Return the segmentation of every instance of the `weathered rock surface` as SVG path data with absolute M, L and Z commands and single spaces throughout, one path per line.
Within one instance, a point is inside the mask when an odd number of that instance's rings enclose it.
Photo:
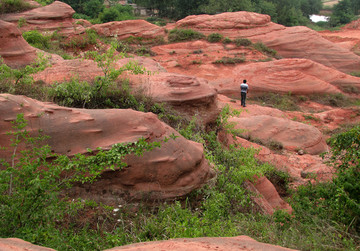
M 188 119 L 191 120 L 193 116 L 197 116 L 197 122 L 205 124 L 211 123 L 215 121 L 219 113 L 216 100 L 217 94 L 216 90 L 213 87 L 209 86 L 207 80 L 190 76 L 164 72 L 158 72 L 160 73 L 155 73 L 149 76 L 143 75 L 129 76 L 133 85 L 137 87 L 153 98 L 155 102 L 166 103 L 170 105 Z
M 288 58 L 306 58 L 322 64 L 326 66 L 334 68 L 344 72 L 348 72 L 357 71 L 360 66 L 360 57 L 348 50 L 323 38 L 320 34 L 306 27 L 301 26 L 293 27 L 287 27 L 272 23 L 269 16 L 255 13 L 243 12 L 236 12 L 232 13 L 223 13 L 216 15 L 206 15 L 190 16 L 178 21 L 176 27 L 185 27 L 200 31 L 207 35 L 216 32 L 230 38 L 244 37 L 248 38 L 254 42 L 261 42 L 271 48 L 276 50 L 280 56 Z
M 29 242 L 16 238 L 0 238 L 0 250 L 7 251 L 51 251 L 55 251 L 54 249 L 43 247 L 36 245 L 32 244 Z
M 38 30 L 47 33 L 51 33 L 57 30 L 60 33 L 67 35 L 72 34 L 76 34 L 84 32 L 85 28 L 73 19 L 72 20 L 72 16 L 75 12 L 70 6 L 60 1 L 56 1 L 51 4 L 46 6 L 19 13 L 14 13 L 1 15 L 0 19 L 17 24 L 20 19 L 25 19 L 26 23 L 20 28 L 22 32 L 32 30 Z
M 218 60 L 222 60 L 223 57 L 232 58 L 236 57 L 244 59 L 244 63 L 241 63 L 241 65 L 260 60 L 266 60 L 267 56 L 258 51 L 243 47 L 238 47 L 233 44 L 211 43 L 201 40 L 195 41 L 168 44 L 152 47 L 152 50 L 157 54 L 152 57 L 170 72 L 200 77 L 212 81 L 232 78 L 235 65 L 226 64 L 226 66 L 221 64 L 214 64 Z
M 48 84 L 52 84 L 57 82 L 60 83 L 65 81 L 69 81 L 72 79 L 78 79 L 81 81 L 86 81 L 90 82 L 94 80 L 96 76 L 103 76 L 103 71 L 99 68 L 98 68 L 96 63 L 92 60 L 78 59 L 65 60 L 57 58 L 55 60 L 51 59 L 54 63 L 49 67 L 44 70 L 33 75 L 35 81 L 41 80 Z
M 34 62 L 37 57 L 36 49 L 28 44 L 24 39 L 20 31 L 14 24 L 0 20 L 0 56 L 4 59 L 4 63 L 11 67 L 16 68 L 22 67 Z
M 234 97 L 240 97 L 239 86 L 243 78 L 246 78 L 250 85 L 250 95 L 268 92 L 300 94 L 313 94 L 338 93 L 344 90 L 353 88 L 360 89 L 360 78 L 351 76 L 332 68 L 328 67 L 307 59 L 285 59 L 266 62 L 250 62 L 264 60 L 265 56 L 258 52 L 246 48 L 227 45 L 225 50 L 223 45 L 218 43 L 209 43 L 205 41 L 196 41 L 156 46 L 151 49 L 157 54 L 154 59 L 159 62 L 170 72 L 174 72 L 204 78 L 208 80 L 210 84 L 217 88 L 219 93 Z M 246 58 L 246 62 L 235 65 L 229 65 L 213 64 L 217 60 L 221 60 L 224 57 L 241 57 Z
M 285 94 L 290 93 L 299 95 L 318 94 L 340 93 L 347 88 L 355 88 L 360 90 L 360 78 L 354 77 L 307 59 L 283 59 L 278 61 L 262 62 L 236 66 L 233 70 L 233 74 L 225 79 L 219 79 L 213 82 L 219 93 L 229 96 L 240 98 L 239 86 L 242 79 L 247 79 L 250 87 L 250 95 L 270 92 L 281 93 Z
M 6 94 L 0 94 L 0 112 L 1 116 L 0 127 L 0 138 L 1 146 L 8 148 L 1 152 L 1 158 L 10 159 L 12 154 L 10 139 L 6 132 L 10 131 L 12 126 L 10 122 L 15 120 L 16 114 L 23 113 L 28 122 L 28 131 L 33 135 L 37 133 L 39 129 L 43 129 L 44 134 L 51 137 L 44 142 L 56 153 L 72 156 L 78 153 L 86 153 L 88 148 L 93 149 L 100 147 L 107 150 L 115 143 L 135 142 L 142 137 L 150 141 L 159 141 L 173 134 L 179 137 L 162 143 L 161 147 L 149 152 L 144 153 L 143 157 L 127 156 L 124 161 L 129 165 L 121 171 L 104 171 L 101 178 L 95 183 L 81 186 L 73 189 L 73 195 L 111 202 L 127 198 L 145 198 L 150 199 L 169 198 L 184 195 L 199 187 L 212 176 L 212 171 L 204 157 L 202 145 L 185 139 L 174 130 L 162 122 L 153 113 L 143 113 L 130 110 L 120 110 L 116 109 L 100 110 L 74 109 L 62 107 L 49 103 L 44 103 L 22 96 L 17 96 Z M 26 146 L 22 144 L 17 150 L 22 150 Z
M 191 239 L 189 238 L 173 239 L 165 241 L 147 242 L 128 245 L 120 247 L 116 247 L 105 251 L 109 251 L 125 250 L 130 251 L 149 251 L 158 250 L 181 251 L 195 251 L 193 250 L 202 251 L 214 250 L 221 251 L 236 251 L 241 250 L 246 251 L 269 250 L 267 251 L 288 250 L 293 250 L 287 248 L 258 242 L 251 238 L 247 236 L 238 236 L 236 237 L 216 237 L 218 238 L 211 237 L 195 238 Z
M 244 135 L 252 138 L 253 139 L 258 139 L 266 143 L 272 141 L 281 143 L 285 149 L 292 150 L 301 149 L 311 154 L 319 154 L 328 150 L 327 146 L 322 134 L 319 130 L 312 126 L 298 122 L 292 121 L 288 119 L 278 118 L 266 115 L 257 116 L 234 118 L 230 120 L 236 124 L 235 128 L 245 130 Z
M 99 35 L 110 37 L 116 37 L 119 39 L 123 39 L 127 38 L 131 36 L 136 37 L 140 37 L 144 38 L 151 39 L 161 36 L 165 36 L 165 29 L 156 25 L 150 23 L 144 20 L 127 20 L 125 21 L 117 21 L 100 24 L 93 25 L 91 28 L 95 30 Z
M 348 24 L 342 27 L 340 30 L 332 31 L 327 30 L 323 31 L 319 31 L 319 34 L 330 41 L 337 44 L 342 47 L 350 50 L 359 55 L 360 51 L 360 35 L 359 31 L 360 23 L 360 19 L 356 20 L 355 20 Z

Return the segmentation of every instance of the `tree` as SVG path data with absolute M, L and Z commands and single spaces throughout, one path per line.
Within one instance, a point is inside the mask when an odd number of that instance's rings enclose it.
M 333 12 L 330 18 L 330 25 L 332 26 L 336 26 L 349 23 L 354 17 L 353 11 L 352 8 L 352 4 L 350 0 L 343 0 L 334 6 Z
M 135 0 L 135 3 L 141 6 L 148 8 L 152 10 L 157 10 L 160 17 L 166 17 L 176 19 L 180 19 L 193 14 L 200 14 L 200 6 L 207 3 L 210 0 Z

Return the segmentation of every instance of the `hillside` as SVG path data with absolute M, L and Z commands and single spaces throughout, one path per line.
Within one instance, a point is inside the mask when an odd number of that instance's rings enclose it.
M 344 154 L 359 146 L 355 136 L 346 137 L 355 140 L 348 146 L 338 145 L 344 131 L 357 132 L 360 119 L 360 61 L 359 50 L 360 33 L 357 20 L 338 31 L 315 31 L 303 26 L 288 27 L 272 22 L 270 16 L 251 12 L 231 12 L 212 15 L 193 15 L 162 27 L 143 20 L 117 21 L 93 25 L 85 20 L 73 19 L 74 10 L 67 4 L 57 1 L 44 7 L 36 5 L 32 10 L 0 15 L 0 118 L 1 200 L 0 215 L 8 225 L 0 228 L 0 247 L 25 249 L 30 243 L 5 238 L 16 237 L 35 244 L 62 250 L 101 250 L 138 242 L 143 243 L 111 249 L 120 250 L 211 250 L 219 247 L 223 250 L 236 250 L 241 246 L 246 250 L 313 250 L 351 250 L 359 247 L 358 153 L 353 151 L 349 161 Z M 246 108 L 240 105 L 240 85 L 244 78 L 249 84 Z M 339 171 L 339 160 L 347 166 Z

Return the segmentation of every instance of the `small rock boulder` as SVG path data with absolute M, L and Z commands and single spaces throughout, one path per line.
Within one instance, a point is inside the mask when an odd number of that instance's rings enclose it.
M 165 29 L 156 25 L 150 23 L 144 20 L 126 20 L 124 21 L 117 21 L 100 24 L 93 25 L 91 28 L 93 29 L 100 35 L 108 37 L 115 37 L 118 39 L 123 39 L 127 38 L 131 36 L 136 37 L 140 37 L 148 39 L 152 39 L 156 38 L 160 36 L 165 37 Z
M 242 117 L 236 118 L 234 117 L 230 120 L 235 123 L 235 128 L 244 130 L 244 136 L 259 140 L 269 145 L 276 144 L 276 145 L 281 144 L 286 149 L 294 151 L 300 149 L 302 149 L 308 153 L 313 154 L 319 154 L 328 150 L 328 148 L 321 132 L 316 128 L 312 126 L 298 122 L 283 118 L 279 118 L 266 115 L 258 115 L 260 116 Z

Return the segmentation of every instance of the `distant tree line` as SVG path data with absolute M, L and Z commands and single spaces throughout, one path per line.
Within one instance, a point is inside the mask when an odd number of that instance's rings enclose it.
M 157 10 L 160 17 L 166 17 L 178 20 L 189 15 L 200 14 L 213 14 L 225 12 L 244 11 L 251 11 L 270 15 L 273 21 L 287 26 L 302 25 L 308 22 L 308 16 L 311 14 L 316 14 L 321 10 L 322 6 L 321 0 L 133 0 L 137 4 L 146 7 L 150 9 Z

